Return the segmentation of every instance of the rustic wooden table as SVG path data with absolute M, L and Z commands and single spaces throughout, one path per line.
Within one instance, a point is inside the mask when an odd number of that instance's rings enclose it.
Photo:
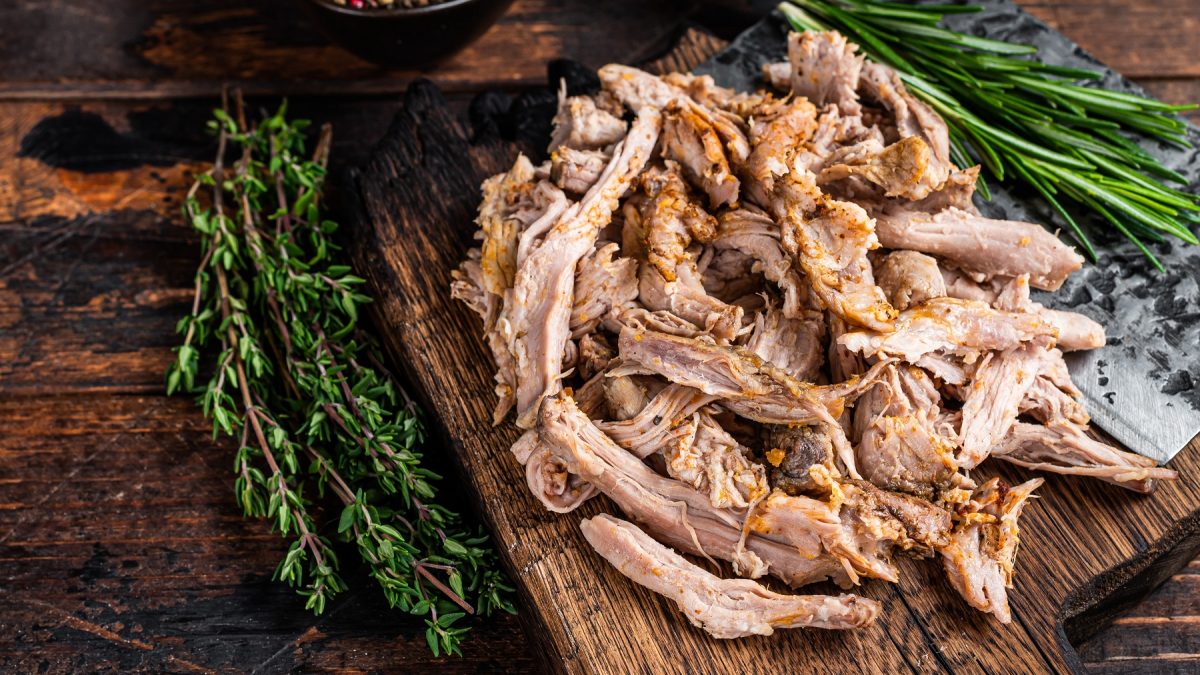
M 330 46 L 286 0 L 57 0 L 0 6 L 0 302 L 0 672 L 183 671 L 527 671 L 535 664 L 517 618 L 501 618 L 478 626 L 460 658 L 436 661 L 428 655 L 419 622 L 387 608 L 361 569 L 348 574 L 352 587 L 319 619 L 307 614 L 294 594 L 269 579 L 283 545 L 262 523 L 244 521 L 232 499 L 228 443 L 212 443 L 207 424 L 189 400 L 163 396 L 163 372 L 175 343 L 174 322 L 185 312 L 195 257 L 194 239 L 176 215 L 188 175 L 212 154 L 202 126 L 221 83 L 232 82 L 261 97 L 290 94 L 296 114 L 335 123 L 335 163 L 356 164 L 385 129 L 405 87 L 418 73 L 382 71 Z M 728 38 L 746 20 L 683 0 L 584 2 L 520 0 L 495 29 L 458 57 L 429 74 L 461 108 L 483 89 L 517 89 L 543 83 L 546 60 L 564 55 L 595 66 L 611 60 L 640 61 L 665 52 L 692 23 Z M 1200 62 L 1194 58 L 1200 7 L 1194 0 L 1038 0 L 1025 6 L 1166 101 L 1200 101 Z M 1085 662 L 1097 672 L 1196 672 L 1200 667 L 1200 561 L 1195 561 L 1104 632 L 1079 647 Z

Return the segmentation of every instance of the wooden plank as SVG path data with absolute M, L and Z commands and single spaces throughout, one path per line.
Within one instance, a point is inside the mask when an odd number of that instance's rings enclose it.
M 195 237 L 177 215 L 192 175 L 214 151 L 205 126 L 213 101 L 199 99 L 166 103 L 94 102 L 78 105 L 55 103 L 0 103 L 0 175 L 0 361 L 0 393 L 30 395 L 94 392 L 160 392 L 175 341 L 174 324 L 187 310 L 196 255 Z M 294 114 L 335 124 L 334 169 L 363 160 L 389 123 L 396 104 L 388 100 L 292 98 Z M 279 100 L 256 99 L 251 105 L 275 107 Z M 455 109 L 466 109 L 466 97 L 456 98 Z
M 387 71 L 363 61 L 326 41 L 303 10 L 304 0 L 249 3 L 231 0 L 112 0 L 101 5 L 85 0 L 60 0 L 44 3 L 6 3 L 0 11 L 0 98 L 148 98 L 214 96 L 227 81 L 259 94 L 376 94 L 401 92 L 421 71 Z M 641 59 L 668 49 L 692 3 L 681 0 L 620 0 L 598 4 L 556 2 L 552 0 L 519 0 L 489 33 L 431 74 L 450 91 L 472 91 L 499 86 L 521 86 L 543 81 L 546 61 L 564 56 L 597 66 L 613 60 Z
M 269 577 L 287 544 L 262 523 L 243 520 L 232 494 L 228 460 L 234 451 L 229 441 L 212 442 L 208 425 L 191 401 L 160 396 L 103 395 L 31 398 L 0 397 L 0 584 L 0 672 L 249 672 L 257 667 L 273 673 L 295 668 L 417 672 L 436 667 L 451 672 L 525 672 L 532 666 L 516 617 L 498 617 L 480 626 L 459 660 L 435 660 L 424 645 L 422 621 L 389 609 L 364 569 L 351 565 L 345 575 L 352 589 L 335 600 L 325 616 L 317 618 L 303 610 L 303 599 Z M 356 560 L 352 550 L 343 550 L 345 561 Z
M 966 607 L 941 581 L 936 564 L 906 565 L 901 585 L 867 584 L 862 592 L 885 602 L 890 610 L 884 623 L 850 634 L 791 632 L 763 640 L 720 642 L 708 639 L 657 599 L 621 580 L 584 547 L 576 528 L 577 521 L 611 505 L 592 502 L 569 516 L 551 517 L 525 491 L 520 467 L 505 450 L 517 436 L 510 423 L 492 429 L 487 423 L 492 402 L 490 360 L 479 336 L 475 317 L 448 297 L 449 273 L 470 246 L 478 181 L 508 165 L 516 150 L 494 140 L 468 142 L 468 134 L 444 107 L 432 86 L 418 85 L 409 90 L 404 108 L 376 155 L 351 181 L 349 216 L 355 227 L 355 259 L 379 300 L 375 306 L 393 360 L 406 365 L 440 416 L 470 485 L 482 504 L 546 647 L 563 670 L 584 672 L 624 667 L 669 673 L 684 668 L 717 672 L 737 664 L 741 669 L 769 669 L 781 653 L 792 668 L 913 670 L 917 667 L 984 673 L 999 662 L 1012 672 L 1063 670 L 1080 665 L 1066 634 L 1086 635 L 1104 597 L 1119 587 L 1129 596 L 1147 593 L 1181 541 L 1200 528 L 1200 459 L 1194 446 L 1174 460 L 1182 479 L 1146 499 L 1105 484 L 1049 478 L 1035 507 L 1026 511 L 1018 584 L 1012 595 L 1015 623 L 1004 627 Z M 563 590 L 589 588 L 586 600 Z M 1005 471 L 1012 482 L 1028 474 Z M 910 619 L 917 631 L 904 628 Z
M 1022 7 L 1074 40 L 1102 61 L 1131 79 L 1200 77 L 1200 63 L 1194 57 L 1195 51 L 1187 47 L 1200 30 L 1200 7 L 1192 0 L 1161 0 L 1154 2 L 1139 2 L 1135 0 L 1027 0 L 1019 2 Z

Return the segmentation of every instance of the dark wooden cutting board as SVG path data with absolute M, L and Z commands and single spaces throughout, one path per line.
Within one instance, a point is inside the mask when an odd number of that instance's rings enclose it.
M 521 144 L 502 140 L 492 125 L 470 130 L 428 81 L 412 85 L 388 133 L 364 167 L 347 175 L 342 186 L 357 267 L 371 284 L 375 316 L 393 361 L 404 366 L 440 425 L 443 439 L 462 469 L 463 483 L 446 483 L 450 491 L 461 485 L 476 500 L 518 589 L 529 635 L 538 642 L 547 667 L 568 672 L 729 672 L 1063 672 L 1082 668 L 1071 645 L 1088 637 L 1113 614 L 1148 592 L 1200 551 L 1200 444 L 1196 440 L 1171 463 L 1181 479 L 1142 497 L 1101 482 L 1048 476 L 1039 499 L 1024 511 L 1015 589 L 1009 594 L 1014 621 L 1005 626 L 967 606 L 946 584 L 940 562 L 901 559 L 901 583 L 868 582 L 858 591 L 884 606 L 877 623 L 853 633 L 786 629 L 771 636 L 718 642 L 690 625 L 672 604 L 627 581 L 590 549 L 577 529 L 581 519 L 615 507 L 602 497 L 565 516 L 548 513 L 526 490 L 523 470 L 508 450 L 518 434 L 512 423 L 491 427 L 493 367 L 476 316 L 449 296 L 450 275 L 471 245 L 481 179 L 510 167 Z M 672 66 L 683 69 L 696 64 L 686 51 L 673 54 Z M 1013 483 L 1029 474 L 1005 466 L 1000 472 Z

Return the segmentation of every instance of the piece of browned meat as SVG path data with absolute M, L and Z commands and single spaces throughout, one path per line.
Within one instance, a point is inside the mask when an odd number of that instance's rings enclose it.
M 833 446 L 828 434 L 818 427 L 812 426 L 768 425 L 766 434 L 764 458 L 770 468 L 768 476 L 771 486 L 793 496 L 804 494 L 813 495 L 824 492 L 826 486 L 812 474 L 813 467 L 822 467 L 830 471 L 835 470 Z
M 814 108 L 805 101 L 798 101 L 773 111 L 751 128 L 754 149 L 746 165 L 750 197 L 768 210 L 781 226 L 781 245 L 803 272 L 814 295 L 824 307 L 851 323 L 880 330 L 889 330 L 895 314 L 880 289 L 875 286 L 867 253 L 878 246 L 872 220 L 860 206 L 828 197 L 817 187 L 808 156 L 821 157 L 826 151 L 819 144 L 832 141 L 837 132 L 828 131 L 828 138 L 819 137 L 827 114 L 814 121 Z
M 665 111 L 662 147 L 662 155 L 681 164 L 689 181 L 703 190 L 708 196 L 709 207 L 715 209 L 723 205 L 731 205 L 739 199 L 740 182 L 735 175 L 720 135 L 710 122 L 710 118 L 695 101 L 679 99 L 669 104 Z
M 958 462 L 963 468 L 972 469 L 986 459 L 993 447 L 1005 438 L 1016 421 L 1020 406 L 1050 355 L 1044 341 L 1030 341 L 1013 348 L 985 354 L 976 367 L 967 388 L 962 413 Z
M 829 579 L 845 584 L 849 583 L 847 570 L 840 561 L 823 549 L 819 539 L 799 539 L 782 533 L 772 536 L 751 534 L 743 537 L 744 510 L 714 508 L 707 497 L 690 486 L 656 473 L 635 455 L 618 446 L 579 411 L 569 397 L 556 396 L 548 399 L 543 407 L 539 429 L 540 438 L 565 464 L 571 473 L 590 483 L 615 502 L 626 515 L 643 525 L 656 539 L 681 551 L 731 561 L 738 575 L 755 578 L 770 574 L 793 586 Z
M 1069 274 L 1082 266 L 1083 257 L 1039 225 L 1021 222 L 989 219 L 968 211 L 953 207 L 934 213 L 907 210 L 901 207 L 891 207 L 876 214 L 876 230 L 880 243 L 887 248 L 914 250 L 944 258 L 964 269 L 985 274 L 1013 277 L 1029 273 L 1030 282 L 1034 287 L 1046 290 L 1057 290 Z
M 660 114 L 651 109 L 644 109 L 631 126 L 628 134 L 614 149 L 614 156 L 603 175 L 581 200 L 567 209 L 520 266 L 511 293 L 500 318 L 516 363 L 518 425 L 528 429 L 535 424 L 539 405 L 543 398 L 560 388 L 563 348 L 569 338 L 576 263 L 593 248 L 600 230 L 608 224 L 620 198 L 643 168 L 656 143 L 661 122 Z
M 608 242 L 579 261 L 575 270 L 574 299 L 569 325 L 572 338 L 577 339 L 594 332 L 602 323 L 612 329 L 619 329 L 619 323 L 616 318 L 630 306 L 638 294 L 637 274 L 638 264 L 634 258 L 617 257 L 619 250 L 618 244 Z
M 944 167 L 938 164 L 928 144 L 919 137 L 910 136 L 885 147 L 876 142 L 866 142 L 857 147 L 854 152 L 838 153 L 831 157 L 818 176 L 818 183 L 824 185 L 857 177 L 881 188 L 885 197 L 898 197 L 911 200 L 923 199 L 942 186 L 947 178 Z
M 653 539 L 631 523 L 603 514 L 581 522 L 581 530 L 591 546 L 620 572 L 637 583 L 674 601 L 688 621 L 717 638 L 735 638 L 753 635 L 771 635 L 775 629 L 803 627 L 846 630 L 870 624 L 880 611 L 878 603 L 858 596 L 786 595 L 776 593 L 753 581 L 745 579 L 722 579 L 702 569 Z
M 690 256 L 687 249 L 693 242 L 708 243 L 717 235 L 717 221 L 690 198 L 677 163 L 668 160 L 664 166 L 649 168 L 640 179 L 641 189 L 646 197 L 641 212 L 641 227 L 647 261 L 668 281 L 676 281 L 676 267 Z
M 857 441 L 856 464 L 864 479 L 881 488 L 917 495 L 926 499 L 935 499 L 943 489 L 962 486 L 966 481 L 958 472 L 959 465 L 955 457 L 957 440 L 952 429 L 945 429 L 939 422 L 941 411 L 941 397 L 932 380 L 922 369 L 901 364 L 887 366 L 880 381 L 859 399 L 854 409 L 853 438 Z
M 980 351 L 1014 349 L 1022 343 L 1039 337 L 1053 339 L 1056 333 L 1054 328 L 1033 314 L 998 311 L 983 303 L 949 298 L 936 298 L 900 313 L 893 332 L 881 333 L 858 331 L 848 333 L 837 339 L 840 344 L 853 352 L 869 356 L 891 356 L 915 364 L 925 355 L 936 352 L 977 356 Z
M 787 43 L 787 52 L 790 69 L 790 88 L 794 94 L 805 97 L 820 107 L 829 104 L 836 105 L 843 115 L 856 116 L 861 113 L 857 91 L 864 60 L 862 56 L 856 55 L 857 47 L 836 31 L 806 31 L 789 33 Z
M 818 468 L 811 472 L 825 482 L 832 497 L 827 501 L 804 496 L 792 496 L 778 490 L 773 492 L 752 511 L 747 524 L 750 532 L 769 537 L 784 536 L 805 548 L 818 546 L 844 563 L 851 580 L 857 582 L 859 576 L 896 581 L 899 573 L 892 560 L 894 551 L 911 551 L 918 554 L 928 554 L 949 543 L 951 520 L 949 512 L 920 499 L 886 492 L 864 482 L 838 480 Z
M 831 199 L 817 192 L 810 180 L 794 171 L 777 183 L 772 211 L 782 226 L 782 245 L 802 270 L 814 294 L 827 309 L 849 323 L 879 331 L 890 331 L 896 314 L 879 287 L 875 285 L 872 269 L 866 253 L 878 246 L 872 220 L 863 208 L 853 203 Z
M 603 109 L 597 107 L 594 100 L 587 96 L 566 96 L 565 86 L 560 90 L 558 110 L 553 120 L 553 130 L 549 149 L 552 153 L 563 148 L 571 148 L 581 150 L 600 149 L 620 141 L 626 135 L 626 123 L 619 117 Z
M 921 498 L 882 489 L 868 482 L 859 480 L 841 480 L 838 484 L 843 502 L 842 514 L 854 521 L 854 529 L 860 533 L 869 532 L 879 541 L 891 541 L 894 546 L 913 555 L 928 555 L 950 544 L 953 524 L 952 513 Z
M 695 388 L 720 399 L 724 407 L 745 418 L 769 424 L 820 424 L 828 429 L 844 471 L 852 477 L 859 477 L 855 469 L 853 451 L 837 420 L 844 408 L 847 397 L 855 397 L 874 380 L 883 364 L 861 379 L 835 385 L 819 386 L 799 381 L 742 348 L 719 346 L 694 339 L 681 338 L 661 333 L 625 328 L 620 335 L 618 348 L 625 367 L 658 374 L 673 382 Z
M 785 317 L 792 319 L 801 318 L 811 303 L 805 282 L 798 270 L 793 266 L 791 258 L 784 253 L 780 241 L 782 234 L 781 228 L 765 212 L 753 207 L 745 207 L 723 212 L 720 217 L 717 234 L 711 245 L 718 250 L 736 250 L 747 254 L 755 260 L 755 268 L 770 282 L 776 285 L 783 294 L 783 312 Z
M 800 381 L 813 382 L 818 379 L 824 360 L 824 350 L 825 328 L 822 315 L 816 313 L 803 319 L 788 319 L 782 310 L 772 304 L 767 306 L 766 310 L 757 313 L 752 333 L 745 344 L 747 349 L 764 361 L 779 368 L 792 377 Z
M 935 213 L 952 207 L 973 213 L 979 213 L 973 202 L 973 198 L 979 179 L 980 168 L 978 165 L 964 169 L 957 169 L 952 171 L 942 186 L 922 199 L 911 201 L 890 201 L 908 210 Z
M 940 188 L 954 170 L 954 166 L 950 159 L 950 146 L 948 129 L 943 119 L 927 105 L 907 92 L 897 71 L 885 65 L 874 62 L 865 62 L 862 68 L 859 83 L 860 90 L 868 97 L 884 105 L 891 112 L 899 138 L 918 138 L 927 145 L 931 153 L 928 164 L 923 175 L 923 189 L 910 198 L 919 199 Z
M 553 183 L 566 192 L 578 195 L 586 193 L 599 178 L 611 157 L 601 150 L 581 150 L 563 146 L 552 152 L 550 176 Z
M 796 154 L 804 151 L 818 129 L 826 129 L 830 142 L 835 131 L 830 125 L 819 125 L 817 108 L 806 99 L 796 98 L 785 101 L 772 102 L 764 110 L 756 111 L 750 129 L 751 151 L 742 170 L 747 182 L 744 190 L 751 201 L 760 207 L 767 208 L 771 206 L 776 182 L 791 170 L 792 161 Z
M 902 250 L 888 253 L 879 264 L 875 265 L 875 280 L 893 307 L 900 311 L 934 298 L 943 297 L 947 295 L 944 281 L 936 260 L 929 256 L 913 251 Z
M 740 118 L 723 110 L 706 107 L 695 100 L 685 90 L 651 74 L 631 67 L 611 64 L 600 69 L 599 74 L 603 86 L 633 110 L 648 106 L 663 110 L 665 115 L 662 152 L 665 157 L 679 162 L 689 180 L 707 194 L 712 208 L 737 201 L 741 183 L 734 174 L 734 168 L 744 162 L 750 153 L 750 145 L 741 126 Z
M 1069 420 L 1057 419 L 1038 425 L 1017 422 L 1004 440 L 991 449 L 991 456 L 1031 469 L 1066 475 L 1092 477 L 1141 493 L 1153 492 L 1157 480 L 1174 480 L 1178 477 L 1174 470 L 1157 467 L 1154 461 L 1148 458 L 1120 450 L 1087 434 L 1083 427 Z
M 1003 623 L 1009 623 L 1011 619 L 1006 590 L 1011 587 L 1019 539 L 1018 518 L 1033 491 L 1044 482 L 1041 478 L 1033 479 L 1015 487 L 1008 488 L 1000 483 L 998 478 L 994 478 L 978 488 L 972 497 L 969 512 L 976 516 L 963 521 L 955 531 L 951 544 L 940 549 L 949 582 L 970 605 L 981 611 L 992 613 Z

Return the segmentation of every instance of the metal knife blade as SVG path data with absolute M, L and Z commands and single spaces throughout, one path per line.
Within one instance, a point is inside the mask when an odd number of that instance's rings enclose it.
M 1109 345 L 1099 350 L 1069 354 L 1067 359 L 1074 382 L 1082 390 L 1094 423 L 1135 452 L 1165 464 L 1200 432 L 1200 249 L 1176 241 L 1149 245 L 1167 270 L 1160 274 L 1133 245 L 1101 225 L 1088 230 L 1100 253 L 1099 262 L 1087 264 L 1054 293 L 1035 293 L 1034 299 L 1049 306 L 1084 313 L 1105 326 Z M 1105 75 L 1099 86 L 1130 92 L 1145 92 L 1089 55 L 1069 39 L 1020 9 L 1012 0 L 972 0 L 986 8 L 978 13 L 947 16 L 948 26 L 969 34 L 1038 45 L 1040 58 L 1050 63 L 1102 70 Z M 776 12 L 737 37 L 732 44 L 695 70 L 712 76 L 721 85 L 748 92 L 758 86 L 763 63 L 785 60 L 787 26 Z M 1044 223 L 1057 222 L 1049 210 L 1031 191 L 990 182 L 993 198 L 989 203 L 975 197 L 979 207 L 987 216 Z M 1169 167 L 1188 177 L 1192 192 L 1200 179 L 1200 150 L 1180 148 L 1145 139 L 1140 144 Z M 1200 130 L 1191 125 L 1188 136 L 1200 148 Z

